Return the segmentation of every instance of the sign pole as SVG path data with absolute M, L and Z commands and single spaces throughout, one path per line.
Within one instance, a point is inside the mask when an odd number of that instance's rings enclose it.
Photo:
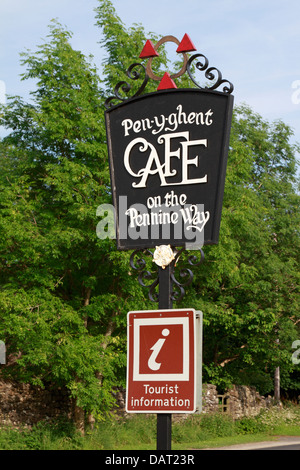
M 172 288 L 171 271 L 173 264 L 173 262 L 164 268 L 159 267 L 159 309 L 172 309 L 173 303 L 171 297 Z M 157 450 L 171 450 L 171 436 L 172 414 L 166 413 L 157 414 Z
M 172 288 L 171 271 L 173 267 L 173 262 L 164 268 L 160 267 L 159 268 L 159 309 L 172 309 L 173 307 L 173 303 L 171 297 Z

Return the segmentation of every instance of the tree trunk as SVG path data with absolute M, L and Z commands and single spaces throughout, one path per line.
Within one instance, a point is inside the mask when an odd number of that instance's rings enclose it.
M 275 369 L 274 376 L 274 398 L 276 403 L 280 403 L 280 368 L 279 366 Z
M 279 366 L 275 368 L 274 375 L 274 399 L 277 404 L 281 403 L 280 402 L 280 368 Z M 275 342 L 279 345 L 280 342 L 279 339 L 278 337 Z M 278 328 L 277 331 L 278 333 Z
M 85 434 L 85 412 L 82 408 L 77 405 L 76 399 L 74 399 L 73 408 L 73 412 L 74 422 L 77 430 L 83 435 Z M 90 302 L 91 292 L 92 292 L 91 288 L 87 288 L 85 293 L 85 297 L 83 303 L 84 306 L 88 306 Z M 90 426 L 93 427 L 93 417 L 90 415 L 88 415 L 87 419 Z M 84 320 L 84 324 L 87 329 L 87 317 L 85 317 Z M 79 381 L 78 377 L 76 380 Z
M 73 417 L 75 426 L 78 431 L 83 435 L 85 434 L 85 414 L 84 410 L 77 405 L 77 402 L 76 397 L 73 402 Z

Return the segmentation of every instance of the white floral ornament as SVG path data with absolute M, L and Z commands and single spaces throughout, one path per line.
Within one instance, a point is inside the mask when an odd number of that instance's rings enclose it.
M 170 245 L 160 245 L 162 246 L 157 246 L 153 255 L 153 260 L 157 265 L 162 267 L 162 269 L 166 269 L 164 268 L 169 265 L 175 258 L 175 257 Z

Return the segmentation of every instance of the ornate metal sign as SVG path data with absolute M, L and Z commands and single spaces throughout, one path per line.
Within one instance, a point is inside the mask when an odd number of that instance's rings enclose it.
M 181 42 L 172 36 L 163 37 L 154 47 L 148 40 L 140 56 L 149 58 L 142 86 L 131 99 L 122 99 L 118 90 L 129 91 L 131 86 L 121 81 L 116 87 L 116 95 L 107 100 L 106 120 L 113 198 L 116 212 L 116 231 L 117 245 L 119 249 L 138 249 L 149 248 L 161 245 L 183 246 L 190 248 L 217 243 L 219 231 L 233 101 L 231 84 L 222 78 L 221 73 L 212 67 L 208 68 L 208 60 L 201 54 L 196 54 L 188 60 L 187 51 L 195 49 L 187 34 Z M 183 64 L 181 70 L 172 76 L 167 73 L 160 77 L 154 74 L 151 67 L 153 58 L 158 55 L 157 48 L 166 41 L 172 41 L 178 44 L 178 52 L 183 54 Z M 177 89 L 173 80 L 187 71 L 191 77 L 191 64 L 197 59 L 196 68 L 205 72 L 205 77 L 214 83 L 205 88 Z M 137 96 L 144 89 L 149 77 L 159 82 L 158 91 L 141 96 Z M 136 80 L 141 76 L 132 70 L 140 65 L 135 63 L 129 68 L 128 75 Z M 121 104 L 112 105 L 114 99 L 122 100 Z M 222 92 L 215 90 L 220 86 L 224 86 Z
M 116 230 L 117 245 L 118 249 L 134 249 L 131 259 L 131 266 L 139 271 L 139 282 L 149 289 L 149 299 L 158 302 L 157 289 L 159 275 L 146 268 L 145 256 L 150 255 L 159 270 L 168 270 L 173 288 L 169 300 L 181 299 L 186 285 L 190 284 L 193 278 L 191 267 L 201 264 L 204 256 L 201 246 L 218 242 L 233 102 L 233 86 L 216 67 L 210 66 L 207 58 L 201 53 L 188 54 L 197 50 L 189 37 L 185 35 L 181 41 L 173 36 L 163 37 L 155 46 L 148 39 L 140 55 L 140 59 L 147 59 L 146 65 L 134 63 L 127 69 L 127 76 L 133 83 L 122 81 L 116 85 L 114 92 L 105 102 L 107 134 Z M 180 70 L 170 75 L 167 71 L 160 76 L 152 71 L 153 60 L 159 55 L 159 47 L 167 42 L 174 42 L 177 46 L 177 52 L 183 58 Z M 174 269 L 184 249 L 194 249 L 201 257 L 200 261 L 195 251 L 188 259 L 189 266 L 181 269 L 177 277 Z M 178 89 L 174 80 L 186 73 L 196 88 Z M 150 78 L 158 83 L 157 92 L 142 95 Z M 202 75 L 203 84 L 194 74 Z
M 191 89 L 158 92 L 140 97 L 114 108 L 107 113 L 107 123 L 111 171 L 113 186 L 114 205 L 117 211 L 117 239 L 119 249 L 130 249 L 151 247 L 162 244 L 181 246 L 188 244 L 201 246 L 208 243 L 217 243 L 218 239 L 227 156 L 225 150 L 228 146 L 231 111 L 231 96 Z
M 208 59 L 202 54 L 187 55 L 197 49 L 186 34 L 181 41 L 173 36 L 165 36 L 155 46 L 148 39 L 140 55 L 140 59 L 147 59 L 147 64 L 134 63 L 127 70 L 127 77 L 140 85 L 133 87 L 123 80 L 115 86 L 114 95 L 106 100 L 106 124 L 113 199 L 115 211 L 117 249 L 134 249 L 130 259 L 131 267 L 139 272 L 138 279 L 140 284 L 149 289 L 149 299 L 159 305 L 158 313 L 151 312 L 151 318 L 146 318 L 149 312 L 131 312 L 129 327 L 129 343 L 127 393 L 127 410 L 137 412 L 157 412 L 157 450 L 167 450 L 171 449 L 171 412 L 192 412 L 197 408 L 194 345 L 200 343 L 199 337 L 195 338 L 194 313 L 187 320 L 187 311 L 182 321 L 173 311 L 170 319 L 173 300 L 180 301 L 185 293 L 185 287 L 192 282 L 193 274 L 190 268 L 202 264 L 204 256 L 201 246 L 218 242 L 233 103 L 233 85 L 223 77 L 219 70 L 209 65 Z M 174 42 L 183 59 L 181 69 L 172 75 L 166 72 L 160 77 L 153 72 L 152 63 L 159 54 L 158 48 L 166 42 Z M 174 268 L 185 249 L 197 249 L 198 258 L 195 252 L 187 258 L 188 267 L 181 268 L 178 277 Z M 178 89 L 174 80 L 186 73 L 197 88 Z M 142 95 L 150 78 L 158 83 L 157 92 Z M 148 254 L 158 269 L 158 273 L 149 268 L 145 259 Z M 204 74 L 204 85 L 194 78 L 194 71 Z M 161 309 L 167 309 L 163 317 Z

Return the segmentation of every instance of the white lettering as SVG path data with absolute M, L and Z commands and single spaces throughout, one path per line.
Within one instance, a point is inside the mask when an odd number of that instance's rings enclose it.
M 143 131 L 147 131 L 146 130 L 151 128 L 152 126 L 150 120 L 147 118 L 143 119 L 142 120 L 142 125 Z
M 184 205 L 186 202 L 187 198 L 186 194 L 180 194 L 179 196 L 175 194 L 173 190 L 171 192 L 166 194 L 164 198 L 166 207 L 168 207 L 176 205 Z
M 138 465 L 139 459 L 139 457 L 124 456 L 122 457 L 112 454 L 112 456 L 106 457 L 105 460 L 105 464 L 108 465 L 130 465 L 134 468 Z
M 119 232 L 120 238 L 125 239 L 129 238 L 133 240 L 139 239 L 156 239 L 161 238 L 166 241 L 171 235 L 177 239 L 191 240 L 189 249 L 195 249 L 194 246 L 202 246 L 204 237 L 204 228 L 210 218 L 210 211 L 204 211 L 204 204 L 186 204 L 187 198 L 186 193 L 178 194 L 173 190 L 164 195 L 152 196 L 148 198 L 146 205 L 135 203 L 128 208 L 126 196 L 119 196 Z M 97 207 L 96 215 L 102 217 L 96 228 L 97 237 L 101 239 L 116 238 L 116 217 L 114 205 L 104 204 Z M 293 357 L 296 361 L 299 351 L 294 353 Z M 1 352 L 1 340 L 0 342 L 0 354 Z
M 145 394 L 171 394 L 178 394 L 179 392 L 179 388 L 178 384 L 172 385 L 172 386 L 167 384 L 162 386 L 151 386 L 148 384 L 143 384 L 145 390 Z
M 185 124 L 195 124 L 199 126 L 210 126 L 213 122 L 212 116 L 214 111 L 210 110 L 197 112 L 193 111 L 187 114 L 187 113 L 183 111 L 183 107 L 181 104 L 176 107 L 176 111 L 171 113 L 167 116 L 164 115 L 149 117 L 134 121 L 134 122 L 130 119 L 124 119 L 121 123 L 122 127 L 124 127 L 124 136 L 129 136 L 131 132 L 137 133 L 151 129 L 152 134 L 154 135 L 158 134 L 164 130 L 174 132 L 178 129 L 178 125 Z M 292 85 L 293 88 L 297 88 L 297 80 Z
M 186 117 L 186 113 L 182 111 L 182 105 L 178 105 L 176 109 L 178 110 L 178 120 L 179 124 L 183 124 L 181 123 L 187 124 L 188 121 Z
M 193 165 L 198 166 L 198 156 L 197 156 L 193 159 L 188 160 L 188 147 L 192 146 L 203 145 L 207 148 L 207 139 L 200 139 L 202 140 L 197 140 L 189 142 L 181 142 L 181 145 L 183 149 L 182 156 L 182 179 L 181 184 L 188 184 L 192 181 L 188 178 L 188 167 L 189 165 Z M 193 184 L 200 183 L 206 183 L 207 181 L 207 176 L 206 174 L 203 178 L 193 179 Z
M 208 127 L 209 126 L 213 123 L 213 120 L 208 118 L 211 118 L 209 117 L 213 115 L 213 112 L 210 110 L 206 112 L 205 115 L 206 116 L 205 123 Z
M 154 117 L 155 125 L 160 129 L 152 131 L 153 134 L 156 134 L 160 132 L 164 129 L 166 119 L 164 115 L 161 115 L 161 121 L 159 124 L 159 120 L 157 116 Z
M 160 407 L 165 406 L 163 407 L 170 408 L 175 407 L 188 409 L 191 406 L 190 399 L 186 398 L 179 398 L 176 396 L 172 396 L 168 398 L 162 397 L 164 398 L 146 398 L 142 396 L 139 398 L 135 398 L 131 397 L 131 406 L 139 408 L 140 407 Z
M 133 126 L 133 121 L 130 119 L 127 119 L 123 120 L 121 125 L 125 128 L 125 136 L 129 135 L 129 131 Z
M 197 206 L 198 205 L 191 205 L 180 210 L 181 214 L 183 218 L 185 224 L 190 224 L 187 226 L 187 230 L 189 230 L 193 228 L 201 232 L 208 221 L 210 217 L 210 215 L 209 211 L 204 212 L 199 210 Z
M 139 183 L 134 182 L 131 186 L 138 188 L 142 188 L 146 187 L 147 180 L 149 175 L 159 174 L 161 182 L 161 186 L 165 186 L 166 183 L 163 171 L 163 165 L 161 165 L 158 155 L 154 146 L 143 138 L 136 138 L 128 145 L 125 151 L 124 158 L 124 165 L 129 174 L 135 177 L 142 177 Z M 144 169 L 140 169 L 138 173 L 134 173 L 130 165 L 130 154 L 133 147 L 139 143 L 143 144 L 139 148 L 140 152 L 144 152 L 150 148 L 151 150 L 150 154 L 148 158 L 146 166 Z M 156 168 L 153 169 L 151 168 L 155 162 Z
M 149 175 L 158 174 L 161 186 L 207 183 L 207 174 L 200 178 L 189 178 L 189 166 L 192 165 L 198 167 L 198 155 L 192 159 L 189 159 L 189 148 L 195 146 L 203 146 L 207 149 L 207 139 L 189 141 L 189 132 L 180 132 L 182 133 L 164 134 L 158 138 L 158 144 L 165 144 L 164 155 L 164 163 L 162 164 L 158 154 L 154 146 L 145 139 L 140 137 L 132 140 L 126 148 L 124 155 L 124 165 L 129 174 L 136 178 L 140 178 L 139 182 L 133 182 L 132 186 L 136 188 L 145 188 L 147 184 Z M 150 150 L 146 165 L 136 173 L 132 170 L 131 163 L 131 153 L 134 147 L 140 145 L 138 151 L 142 153 Z M 176 176 L 177 172 L 174 168 L 172 170 L 171 159 L 176 158 L 181 160 L 181 172 L 182 178 L 180 182 L 167 182 L 166 178 Z M 180 147 L 171 151 L 171 140 L 179 138 L 186 139 L 180 142 Z
M 154 197 L 149 197 L 147 200 L 147 207 L 150 209 L 158 207 L 162 206 L 161 205 L 161 196 L 156 196 Z
M 167 177 L 176 175 L 176 171 L 170 169 L 171 159 L 173 157 L 180 159 L 180 148 L 179 148 L 175 151 L 171 152 L 171 139 L 180 138 L 188 139 L 189 137 L 189 132 L 183 132 L 181 133 L 169 134 L 165 134 L 161 136 L 157 140 L 159 144 L 163 144 L 165 141 L 165 176 Z

